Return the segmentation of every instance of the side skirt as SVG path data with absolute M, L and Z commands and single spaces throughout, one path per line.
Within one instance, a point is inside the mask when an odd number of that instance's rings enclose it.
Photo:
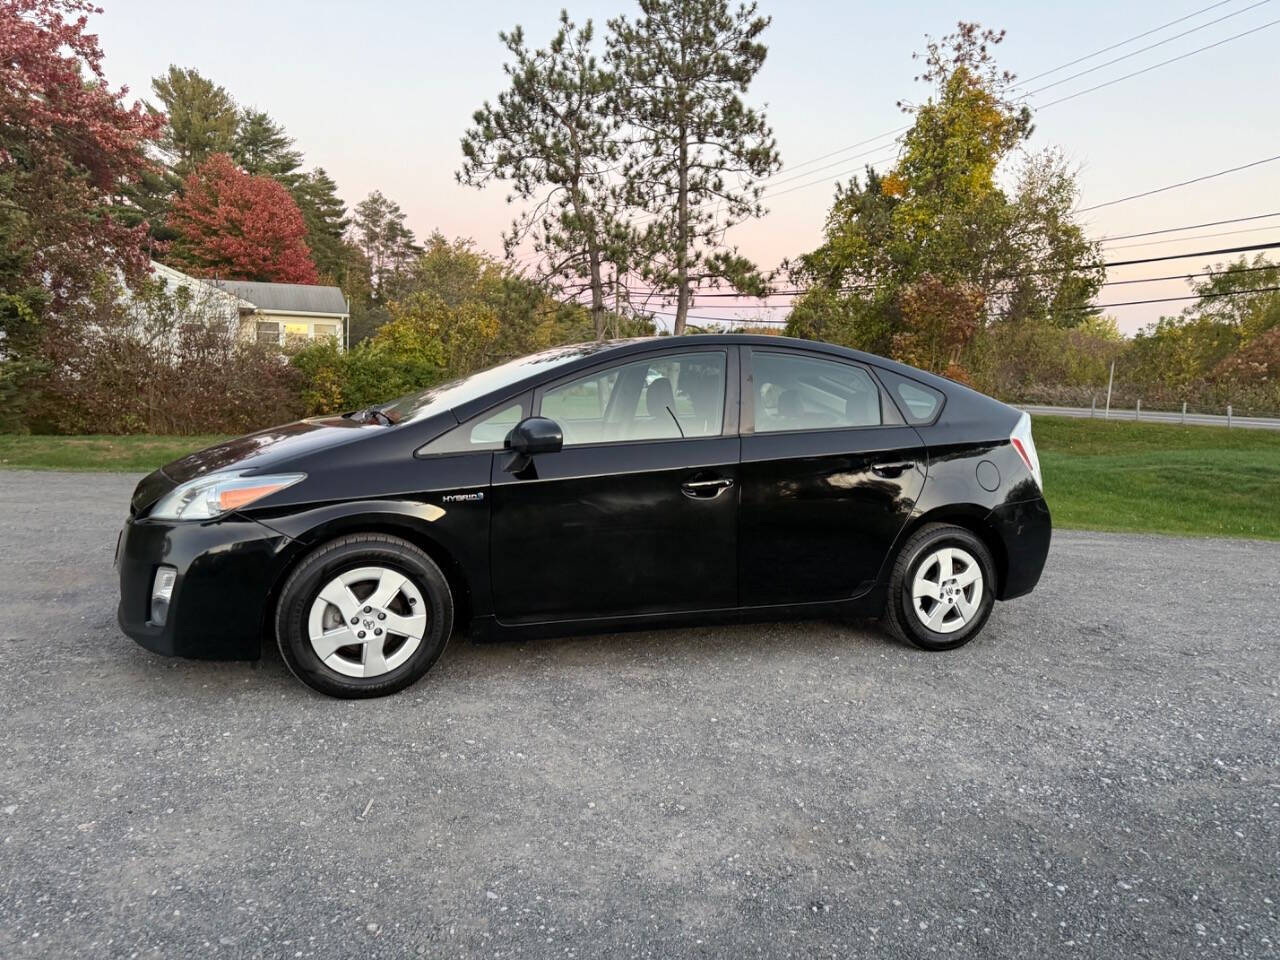
M 845 600 L 783 605 L 773 605 L 570 620 L 523 623 L 503 623 L 493 616 L 476 617 L 471 621 L 470 637 L 477 642 L 491 642 L 623 632 L 702 625 L 830 618 L 848 619 L 877 618 L 883 614 L 885 597 L 883 586 L 877 585 L 862 595 Z

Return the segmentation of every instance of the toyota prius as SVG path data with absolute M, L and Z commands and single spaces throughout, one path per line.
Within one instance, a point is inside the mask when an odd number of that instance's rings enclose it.
M 296 677 L 323 694 L 352 698 L 392 694 L 421 678 L 464 622 L 477 637 L 527 637 L 718 621 L 816 617 L 881 618 L 888 632 L 925 650 L 955 649 L 981 633 L 995 602 L 1027 594 L 1040 579 L 1052 532 L 1029 416 L 957 383 L 872 355 L 826 344 L 778 337 L 708 335 L 581 344 L 537 353 L 367 409 L 274 427 L 191 454 L 150 474 L 137 485 L 117 548 L 123 632 L 155 653 L 193 658 L 256 659 L 273 642 Z

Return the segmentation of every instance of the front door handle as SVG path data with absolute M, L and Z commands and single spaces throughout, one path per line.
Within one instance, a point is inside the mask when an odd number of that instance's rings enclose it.
M 871 469 L 874 474 L 880 477 L 889 479 L 899 477 L 906 471 L 911 469 L 915 466 L 914 462 L 906 461 L 902 462 L 883 462 L 872 465 Z
M 714 499 L 723 491 L 733 486 L 734 480 L 730 478 L 714 478 L 684 481 L 681 486 L 682 492 L 688 497 L 696 499 Z

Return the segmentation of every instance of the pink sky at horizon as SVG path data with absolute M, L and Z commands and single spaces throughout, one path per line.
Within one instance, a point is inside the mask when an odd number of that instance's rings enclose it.
M 107 11 L 90 25 L 102 36 L 108 80 L 147 97 L 150 79 L 172 63 L 195 69 L 226 87 L 241 104 L 265 109 L 295 137 L 308 166 L 324 166 L 350 207 L 375 188 L 400 202 L 416 235 L 467 236 L 488 252 L 501 252 L 500 235 L 513 213 L 500 186 L 481 191 L 455 184 L 460 138 L 475 108 L 501 91 L 504 54 L 496 33 L 520 23 L 533 44 L 550 38 L 561 2 L 535 6 L 511 0 L 469 5 L 420 4 L 399 0 L 361 5 L 295 0 L 268 5 L 229 0 L 216 7 L 155 0 L 102 0 Z M 931 0 L 903 8 L 823 0 L 785 5 L 768 0 L 760 5 L 774 20 L 764 36 L 770 55 L 747 99 L 766 108 L 786 164 L 766 219 L 735 227 L 730 240 L 765 269 L 818 245 L 834 181 L 892 154 L 852 158 L 877 143 L 805 167 L 797 165 L 902 125 L 895 101 L 921 95 L 911 54 L 922 47 L 925 34 L 943 35 L 961 17 L 1009 31 L 997 53 L 1002 66 L 1029 77 L 1209 5 L 1210 0 L 1118 4 L 1086 0 L 1065 12 L 1012 2 L 977 2 L 962 10 Z M 1280 154 L 1280 108 L 1274 95 L 1275 72 L 1268 59 L 1280 29 L 1274 26 L 1039 112 L 1030 150 L 1056 145 L 1079 170 L 1084 207 Z M 1093 236 L 1111 236 L 1280 211 L 1280 161 L 1185 188 L 1091 212 L 1083 217 Z M 1035 89 L 1222 17 L 1228 19 L 1032 97 L 1033 107 L 1268 23 L 1277 17 L 1268 0 L 1231 0 L 1166 30 L 1027 85 Z M 1280 240 L 1280 218 L 1188 232 L 1190 236 L 1247 229 L 1254 232 L 1187 241 L 1175 235 L 1120 241 L 1108 257 L 1129 259 Z M 1105 287 L 1100 302 L 1186 295 L 1185 281 Z M 1112 280 L 1200 271 L 1206 263 L 1193 259 L 1112 270 Z M 1128 333 L 1185 303 L 1110 310 Z M 634 13 L 633 3 L 592 1 L 569 8 L 579 21 Z M 757 310 L 701 309 L 701 314 L 737 320 L 763 314 Z

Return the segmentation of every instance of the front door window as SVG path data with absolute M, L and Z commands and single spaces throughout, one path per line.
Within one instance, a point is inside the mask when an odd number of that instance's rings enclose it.
M 719 350 L 662 356 L 610 367 L 547 390 L 543 396 L 540 415 L 555 420 L 563 429 L 565 446 L 600 443 L 682 439 L 720 435 L 723 426 L 727 356 Z

